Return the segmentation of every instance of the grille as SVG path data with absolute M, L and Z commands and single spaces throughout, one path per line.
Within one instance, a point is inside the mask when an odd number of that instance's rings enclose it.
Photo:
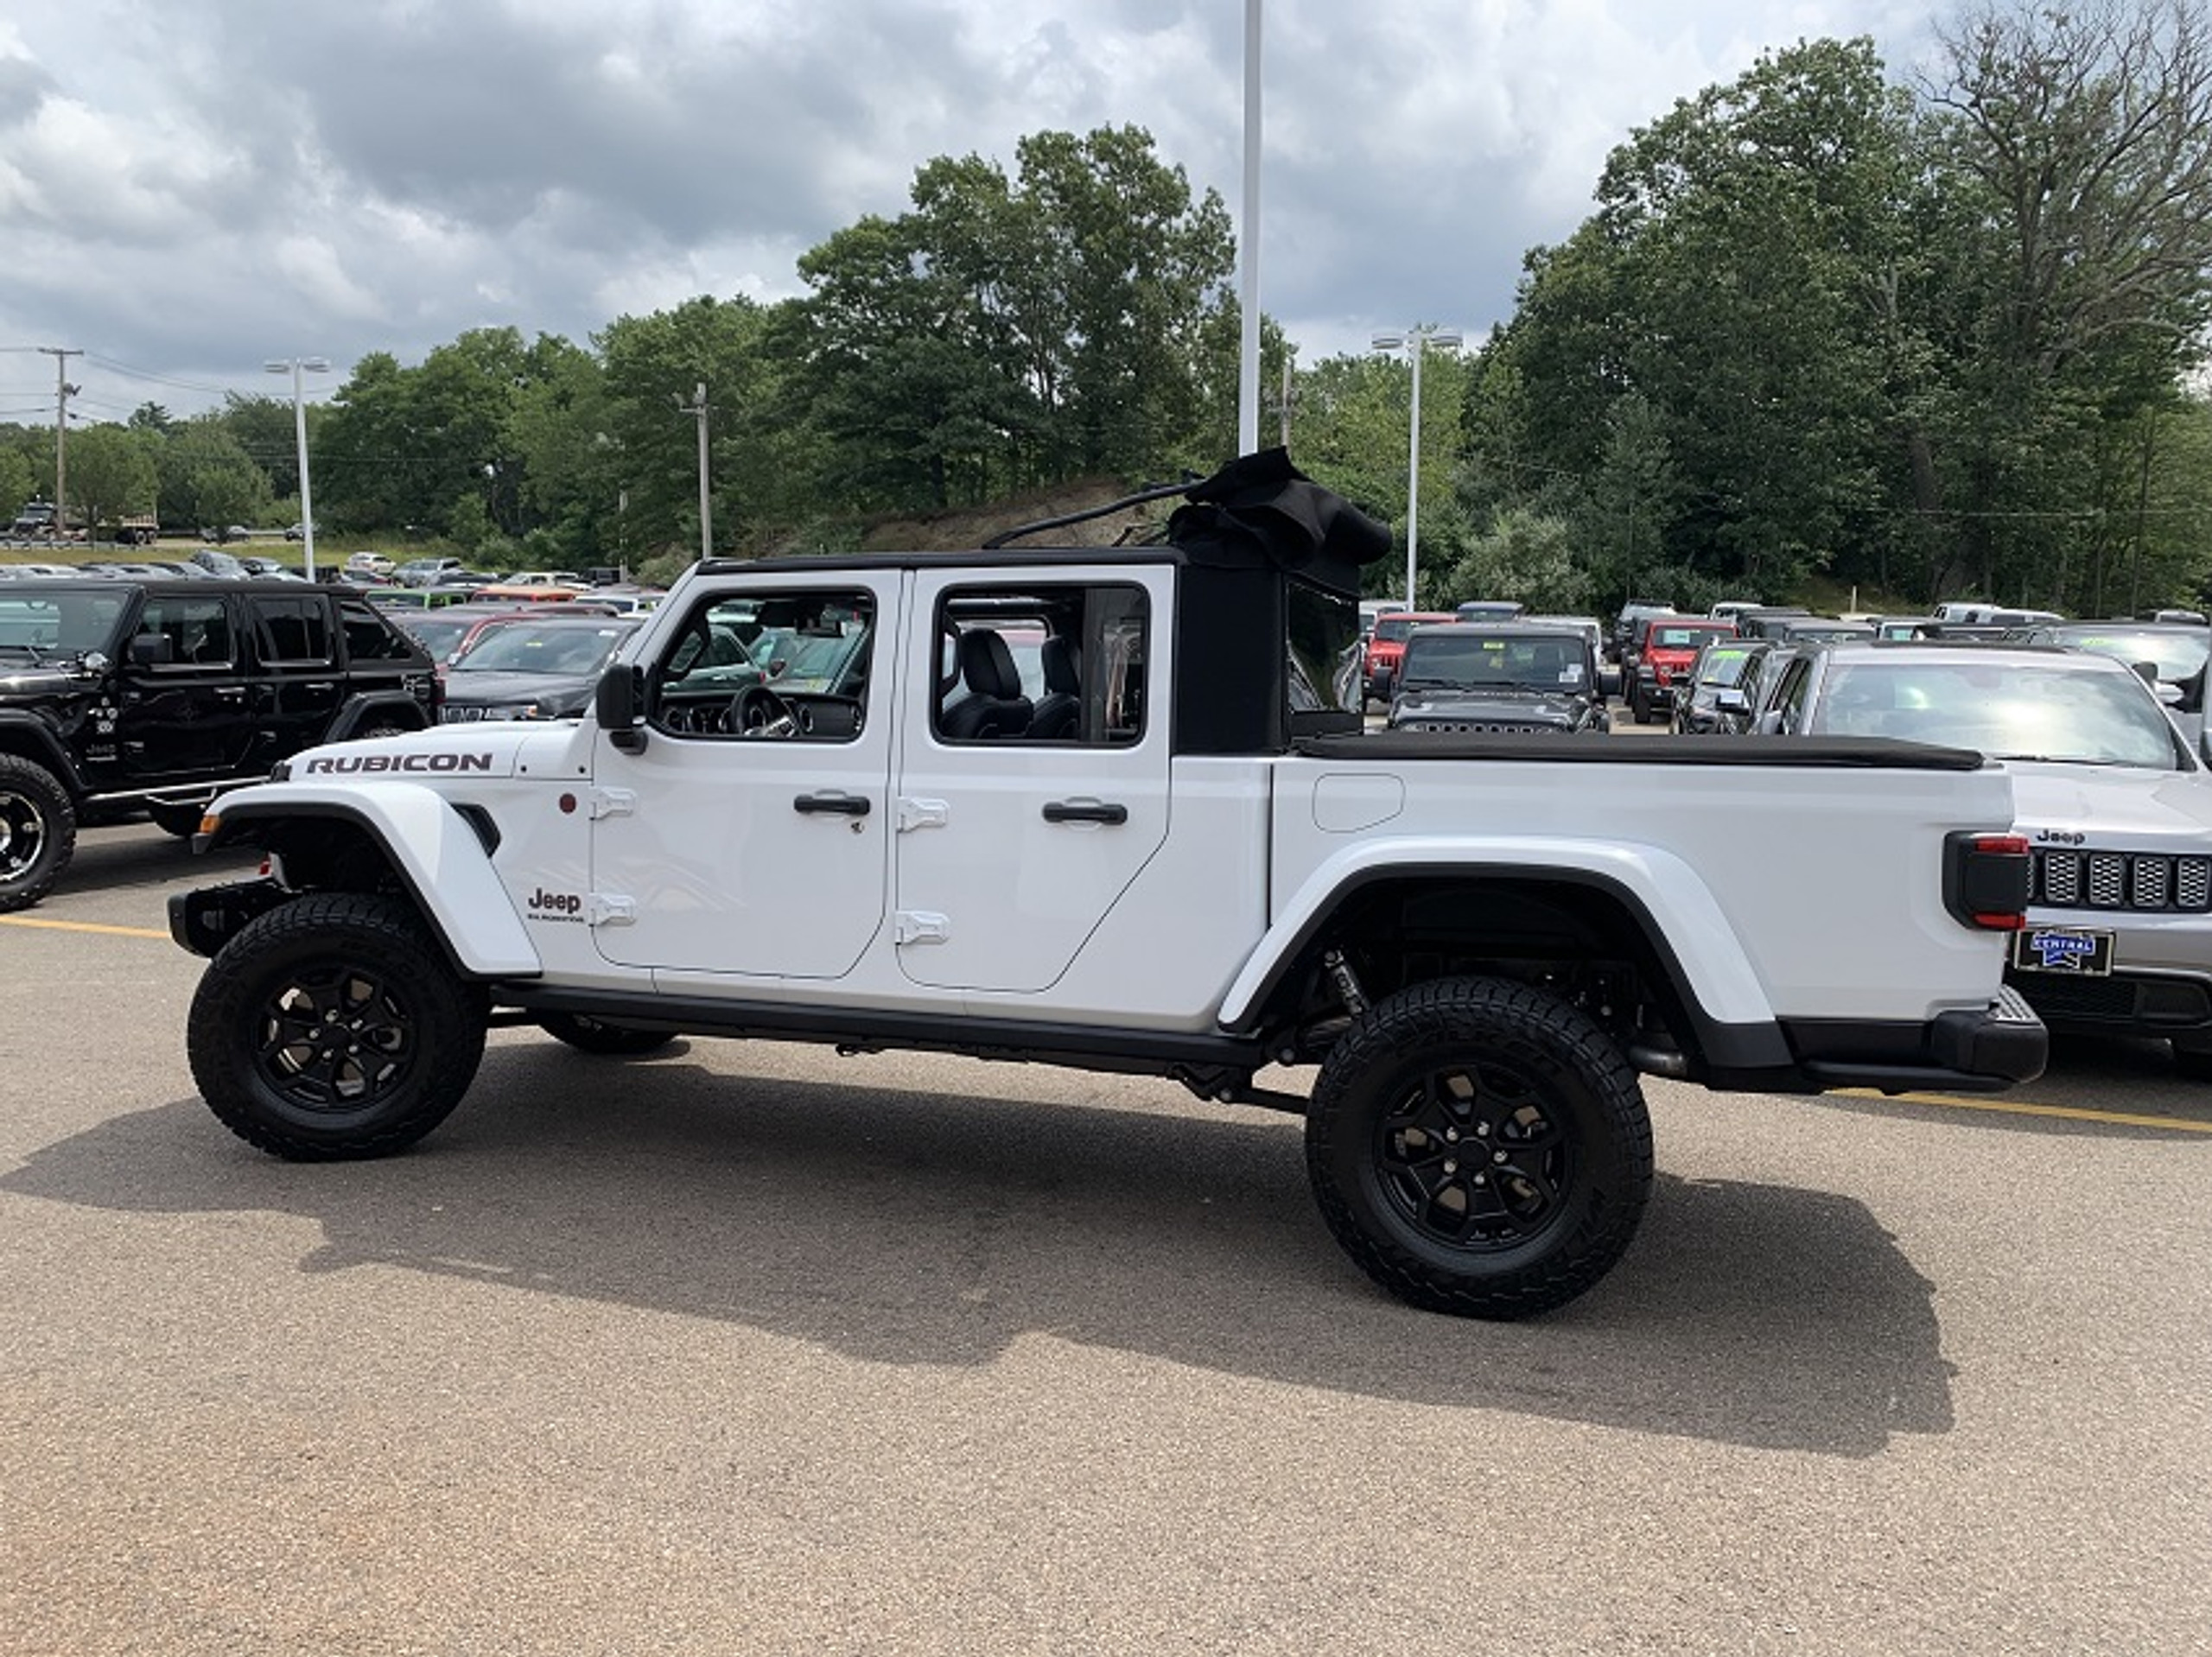
M 1499 734 L 1556 734 L 1567 728 L 1556 724 L 1472 721 L 1423 720 L 1409 723 L 1406 728 L 1440 733 Z
M 2212 911 L 2212 856 L 2041 849 L 2035 851 L 2034 901 L 2050 907 L 2117 911 L 2202 912 Z

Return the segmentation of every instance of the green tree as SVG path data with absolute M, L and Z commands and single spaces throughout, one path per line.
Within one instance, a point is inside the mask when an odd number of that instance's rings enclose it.
M 154 511 L 158 491 L 158 479 L 148 435 L 118 424 L 102 423 L 71 433 L 67 452 L 67 508 L 73 524 L 85 525 L 113 525 L 120 517 Z
M 1580 613 L 1592 599 L 1592 578 L 1575 556 L 1573 529 L 1566 519 L 1516 506 L 1497 510 L 1485 530 L 1470 537 L 1446 574 L 1448 589 L 1455 594 L 1518 601 L 1538 613 Z

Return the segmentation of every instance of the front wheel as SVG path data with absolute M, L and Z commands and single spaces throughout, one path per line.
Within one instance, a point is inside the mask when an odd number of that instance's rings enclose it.
M 486 1028 L 486 998 L 453 970 L 410 908 L 391 898 L 328 893 L 296 898 L 253 920 L 222 949 L 209 966 L 192 1001 L 187 1049 L 194 1076 L 213 1113 L 243 1140 L 277 1155 L 302 1161 L 390 1155 L 426 1136 L 458 1105 L 480 1063 Z
M 1351 1258 L 1391 1293 L 1423 1308 L 1491 1319 L 1526 1317 L 1562 1305 L 1597 1283 L 1625 1252 L 1649 1199 L 1654 1176 L 1649 1117 L 1634 1073 L 1608 1037 L 1585 1014 L 1551 994 L 1504 981 L 1459 977 L 1416 986 L 1374 1006 L 1338 1042 L 1325 1063 L 1306 1116 L 1308 1175 L 1325 1221 Z
M 32 760 L 0 753 L 0 913 L 35 905 L 52 888 L 74 854 L 77 824 L 75 810 L 68 792 L 53 773 Z

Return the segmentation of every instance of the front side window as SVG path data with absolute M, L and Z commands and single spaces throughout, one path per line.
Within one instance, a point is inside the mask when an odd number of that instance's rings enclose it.
M 878 648 L 876 600 L 866 590 L 836 587 L 703 597 L 649 666 L 652 725 L 673 735 L 717 740 L 793 739 L 817 741 L 849 741 L 859 737 L 867 722 L 874 658 Z
M 141 614 L 137 632 L 139 637 L 155 636 L 168 641 L 168 663 L 178 666 L 228 666 L 236 659 L 227 601 L 219 596 L 158 595 L 149 600 Z

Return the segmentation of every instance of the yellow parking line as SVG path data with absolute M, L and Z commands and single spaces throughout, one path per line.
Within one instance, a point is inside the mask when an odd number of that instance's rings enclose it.
M 108 935 L 141 937 L 168 941 L 171 935 L 166 930 L 124 926 L 29 917 L 6 916 L 0 917 L 0 924 Z
M 2212 1122 L 1993 1099 L 1916 1093 L 1885 1095 L 1872 1089 L 1848 1089 L 1834 1091 L 1850 1096 L 1981 1111 L 2191 1133 L 2212 1133 Z

